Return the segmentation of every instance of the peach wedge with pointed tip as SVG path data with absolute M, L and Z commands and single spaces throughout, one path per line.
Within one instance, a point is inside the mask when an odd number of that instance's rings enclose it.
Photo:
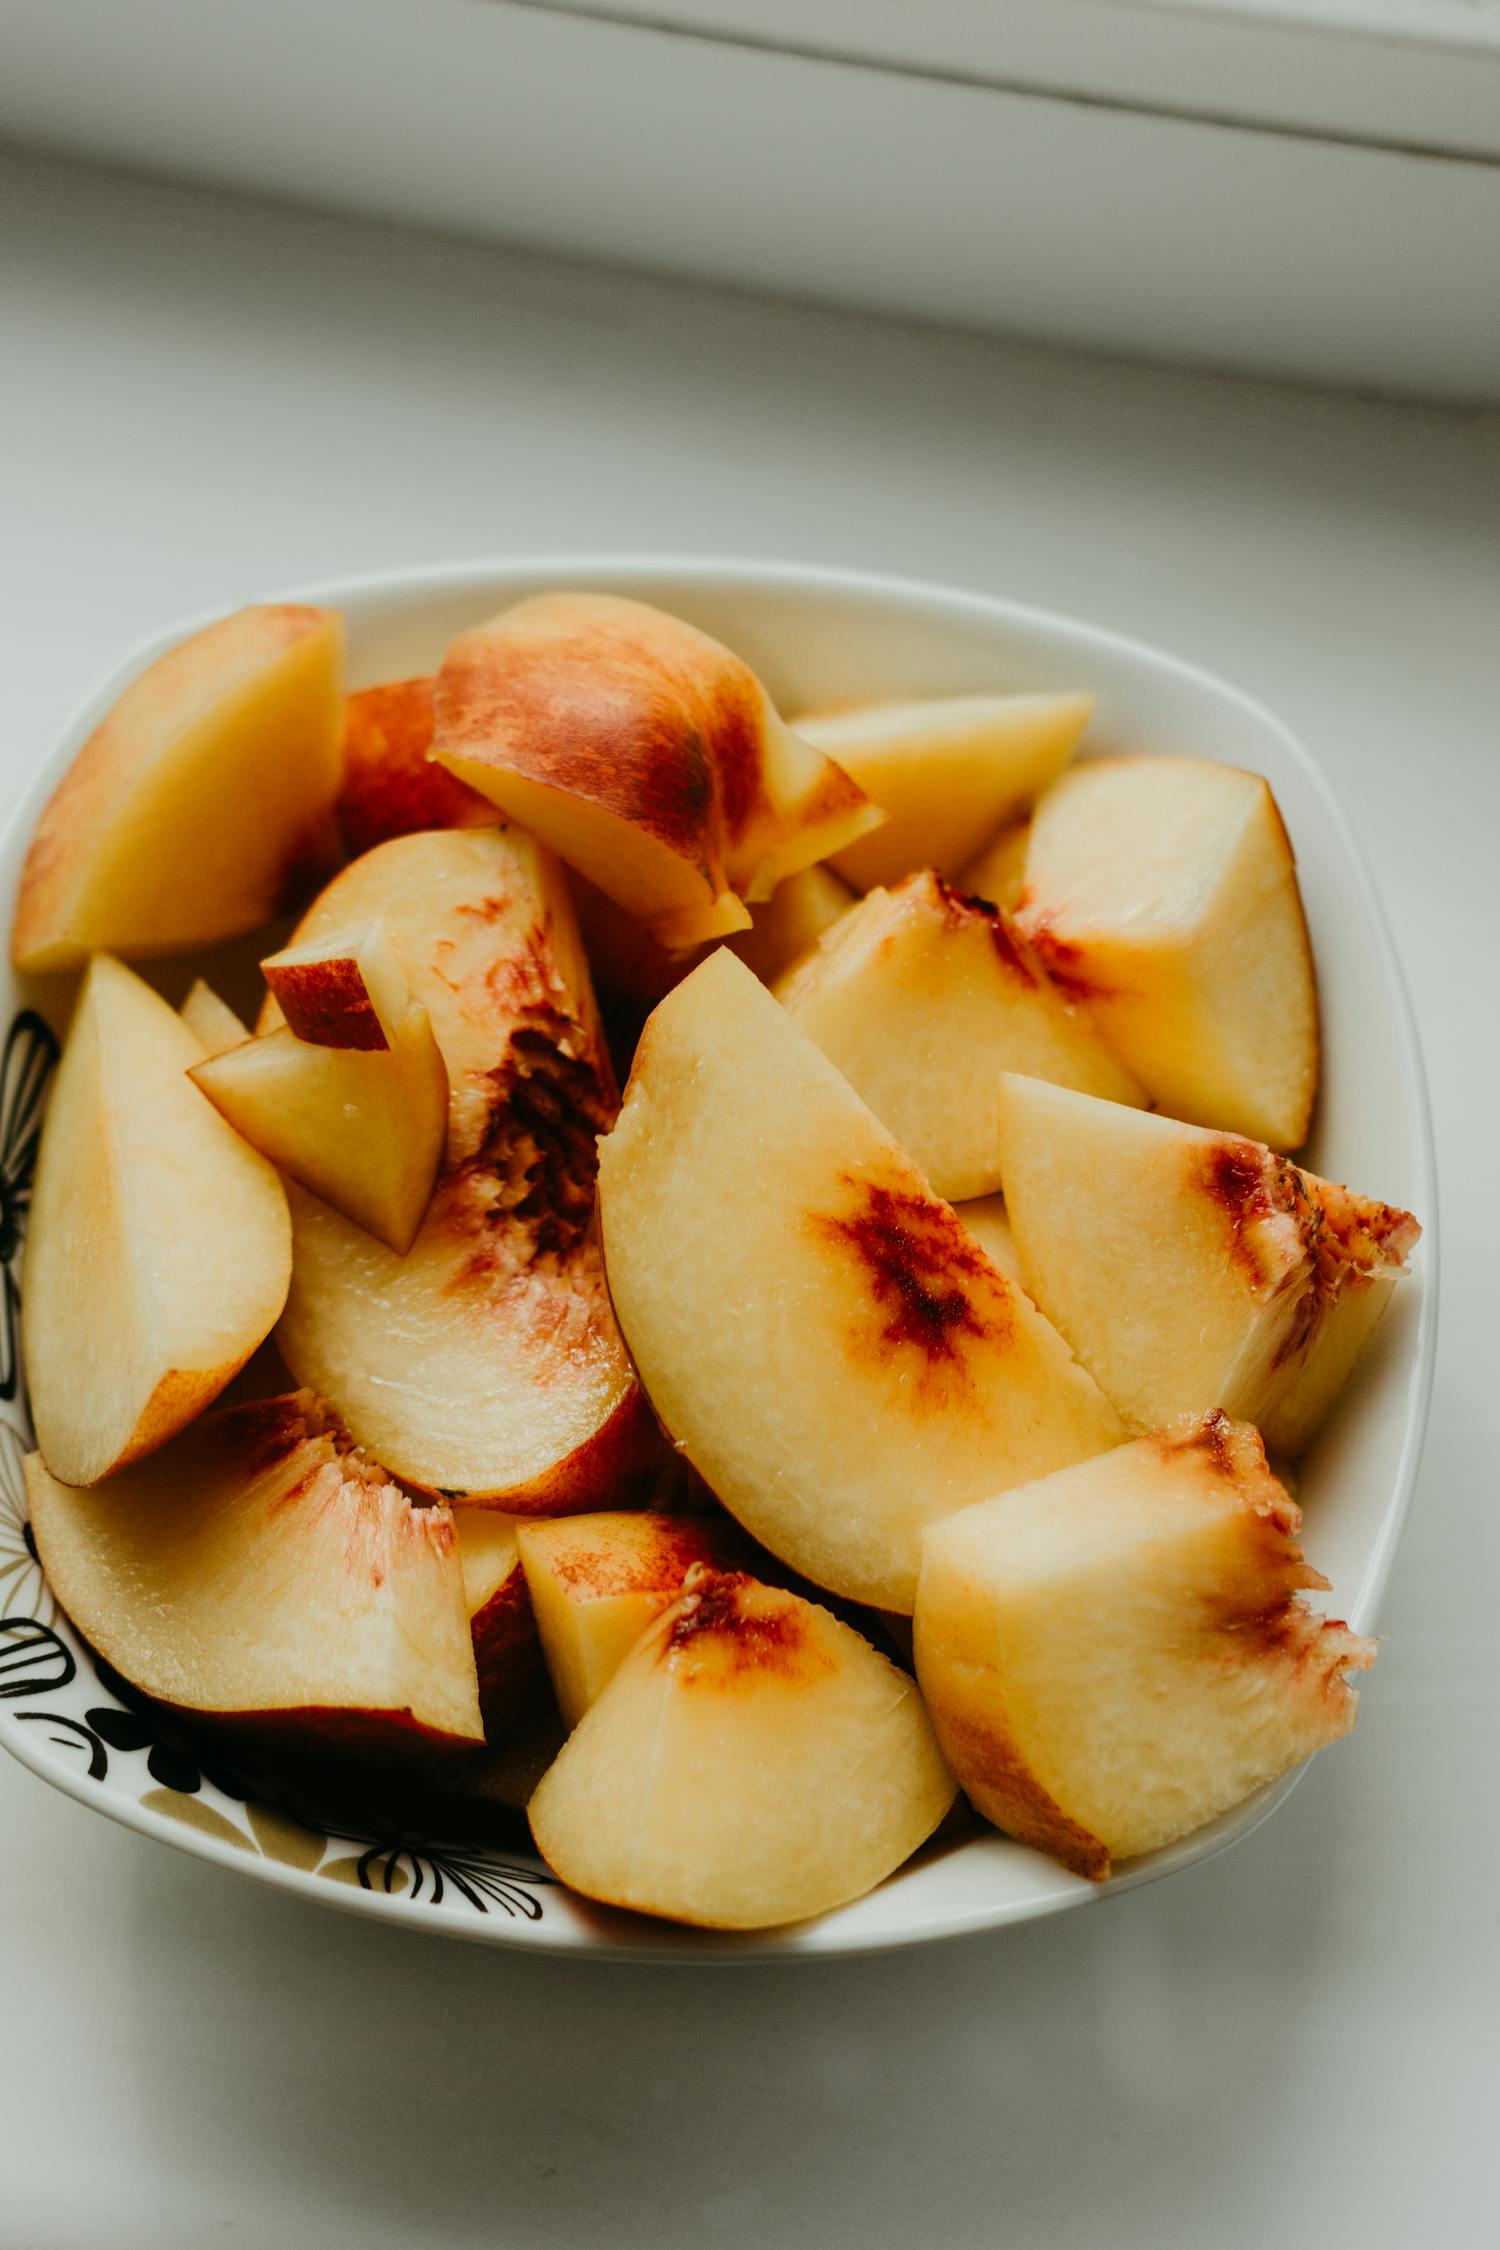
M 186 1074 L 204 1055 L 198 1039 L 166 1002 L 128 968 L 101 954 L 84 980 L 48 1108 L 32 1199 L 22 1320 L 24 1352 L 36 1437 L 51 1470 L 70 1485 L 89 1485 L 165 1442 L 223 1389 L 271 1330 L 287 1293 L 292 1248 L 285 1195 L 274 1168 L 220 1117 Z
M 1119 1102 L 1140 1106 L 1144 1093 L 1113 1056 L 1085 1012 L 1070 1005 L 1006 916 L 981 902 L 962 899 L 930 869 L 908 877 L 891 890 L 872 890 L 775 989 L 777 996 L 905 1148 L 940 1195 L 955 1200 L 986 1196 L 1002 1188 L 998 1087 L 1005 1071 L 1024 1072 Z
M 226 1732 L 305 1756 L 419 1760 L 459 1753 L 483 1740 L 467 1614 L 452 1522 L 446 1507 L 421 1507 L 348 1446 L 308 1393 L 219 1410 L 179 1436 L 170 1447 L 86 1492 L 65 1486 L 33 1454 L 25 1466 L 36 1543 L 51 1585 L 80 1633 L 140 1692 Z
M 913 1635 L 918 1678 L 944 1750 L 971 1802 L 991 1821 L 1097 1881 L 1124 1860 L 1184 1837 L 1354 1726 L 1356 1700 L 1343 1675 L 1373 1662 L 1375 1644 L 1313 1614 L 1298 1597 L 1327 1583 L 1301 1557 L 1298 1511 L 1267 1467 L 1258 1433 L 1217 1413 L 1177 1425 L 954 1515 L 926 1532 Z
M 190 1072 L 194 1082 L 233 1127 L 298 1184 L 402 1256 L 409 1250 L 426 1213 L 444 1148 L 448 1117 L 448 1076 L 424 1007 L 407 1000 L 382 1049 L 309 1044 L 284 1026 L 202 1061 Z
M 43 813 L 24 865 L 12 934 L 12 959 L 24 971 L 77 969 L 95 949 L 137 956 L 185 952 L 248 932 L 286 908 L 300 883 L 336 860 L 333 809 L 341 763 L 343 627 L 337 612 L 278 604 L 244 609 L 203 630 L 154 661 L 127 690 L 85 743 Z
M 860 1897 L 897 1868 L 934 1832 L 956 1791 L 914 1683 L 847 1626 L 810 1601 L 742 1576 L 698 1568 L 674 1603 L 629 1654 L 583 1718 L 529 1801 L 532 1832 L 548 1865 L 577 1891 L 607 1903 L 710 1927 L 756 1929 L 800 1920 Z
M 1247 1134 L 1280 1150 L 1297 1149 L 1307 1136 L 1319 1073 L 1318 1009 L 1313 964 L 1291 845 L 1270 787 L 1261 776 L 1205 760 L 1141 755 L 1085 761 L 1063 776 L 1038 807 L 1030 832 L 1018 921 L 1060 983 L 1087 1005 L 1104 1036 L 1164 1112 L 1191 1122 Z
M 1218 1405 L 1257 1424 L 1275 1453 L 1295 1457 L 1311 1438 L 1382 1318 L 1420 1229 L 1410 1214 L 1315 1177 L 1256 1142 L 1128 1109 L 1025 1077 L 1007 1077 L 1000 1102 L 1007 1210 L 1026 1286 L 1127 1420 L 1137 1429 Z
M 829 855 L 838 874 L 860 891 L 892 883 L 913 870 L 930 866 L 950 880 L 1008 823 L 1024 812 L 1061 772 L 1080 742 L 1093 709 L 1092 697 L 1079 694 L 983 695 L 865 706 L 799 717 L 792 722 L 801 737 L 837 761 L 888 816 L 885 826 Z
M 452 642 L 437 678 L 435 755 L 452 773 L 552 847 L 564 861 L 651 928 L 664 944 L 682 948 L 750 926 L 744 901 L 768 897 L 778 882 L 876 826 L 882 816 L 841 769 L 786 729 L 753 671 L 721 643 L 663 611 L 615 596 L 558 592 L 526 600 Z
M 1123 1434 L 1117 1416 L 1051 1325 L 1001 1273 L 837 1071 L 742 964 L 720 948 L 657 1007 L 640 1046 L 619 1120 L 600 1146 L 600 1214 L 611 1300 L 657 1415 L 720 1499 L 764 1547 L 819 1586 L 880 1608 L 911 1611 L 923 1524 L 994 1490 L 1103 1449 Z

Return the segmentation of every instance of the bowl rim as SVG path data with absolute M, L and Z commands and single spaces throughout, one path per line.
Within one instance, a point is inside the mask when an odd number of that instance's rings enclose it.
M 1273 710 L 1209 669 L 1135 637 L 1063 612 L 945 582 L 820 563 L 646 550 L 562 550 L 476 557 L 322 578 L 251 599 L 336 607 L 383 595 L 479 592 L 496 581 L 589 584 L 617 592 L 666 579 L 731 593 L 734 587 L 844 595 L 911 614 L 1007 623 L 1025 633 L 1058 635 L 1210 694 L 1274 737 L 1307 783 L 1344 858 L 1375 939 L 1401 1053 L 1411 1147 L 1423 1212 L 1421 1304 L 1405 1370 L 1406 1406 L 1400 1453 L 1379 1533 L 1347 1612 L 1355 1631 L 1373 1630 L 1409 1516 L 1428 1422 L 1436 1363 L 1440 1270 L 1438 1181 L 1430 1095 L 1414 1006 L 1385 911 L 1360 845 L 1314 754 Z M 512 1943 L 533 1954 L 628 1963 L 727 1965 L 864 1956 L 960 1938 L 1108 1899 L 1217 1856 L 1248 1836 L 1279 1807 L 1307 1770 L 1303 1763 L 1203 1832 L 1124 1870 L 1102 1888 L 1072 1879 L 1061 1893 L 956 1909 L 912 1927 L 872 1930 L 842 1927 L 848 1908 L 780 1931 L 740 1933 L 682 1928 L 636 1916 L 611 1917 L 620 1927 L 586 1933 L 435 1915 L 417 1926 L 479 1942 Z M 96 1787 L 76 1768 L 48 1756 L 43 1740 L 6 1725 L 0 1739 L 21 1764 L 76 1801 L 182 1852 L 327 1906 L 388 1919 L 397 1900 L 384 1891 L 329 1884 L 297 1866 L 254 1858 L 209 1833 L 190 1833 L 147 1805 Z M 0 862 L 18 851 L 84 737 L 135 674 L 161 652 L 225 614 L 223 606 L 191 614 L 134 642 L 73 707 L 0 820 Z

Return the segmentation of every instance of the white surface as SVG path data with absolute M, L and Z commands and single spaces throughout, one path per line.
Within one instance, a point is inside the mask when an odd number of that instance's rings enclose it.
M 1158 44 L 1174 61 L 1206 37 L 1196 79 L 1152 112 L 1112 98 L 1027 93 L 1035 77 L 931 68 L 924 75 L 817 50 L 831 20 L 860 16 L 842 0 L 818 10 L 805 51 L 750 46 L 497 0 L 208 0 L 3 0 L 0 132 L 143 167 L 580 255 L 1069 343 L 1462 399 L 1500 396 L 1500 77 L 1495 50 L 1404 57 L 1395 87 L 1369 89 L 1359 54 L 1244 44 L 1236 22 L 1158 25 Z M 1287 90 L 1307 91 L 1326 136 L 1225 123 L 1208 96 L 1228 84 L 1276 119 Z M 1379 143 L 1402 124 L 1402 151 Z
M 1092 754 L 1212 756 L 1266 775 L 1295 848 L 1319 978 L 1323 1073 L 1308 1160 L 1324 1176 L 1378 1184 L 1386 1201 L 1432 1216 L 1436 1198 L 1423 1075 L 1399 974 L 1341 814 L 1303 748 L 1265 708 L 1174 658 L 1076 621 L 918 582 L 793 565 L 577 554 L 276 586 L 268 593 L 339 609 L 347 623 L 349 684 L 356 688 L 435 669 L 454 637 L 526 595 L 552 587 L 609 590 L 657 605 L 728 644 L 752 665 L 782 711 L 833 708 L 852 698 L 1079 688 L 1095 699 L 1087 744 Z M 816 1958 L 935 1940 L 1101 1902 L 1100 1891 L 1043 1856 L 987 1830 L 917 1861 L 855 1903 L 790 1931 L 734 1934 L 680 1930 L 600 1911 L 558 1888 L 547 1892 L 539 1920 L 474 1910 L 449 1887 L 445 1927 L 494 1946 L 649 1957 Z M 1298 1464 L 1298 1496 L 1317 1534 L 1311 1550 L 1329 1585 L 1327 1611 L 1371 1633 L 1411 1501 L 1432 1377 L 1439 1252 L 1435 1219 L 1362 1367 Z M 84 1805 L 233 1870 L 246 1837 L 237 1806 L 206 1784 L 202 1800 L 231 1822 L 240 1844 L 185 1834 L 152 1800 L 151 1775 L 139 1762 L 115 1759 L 99 1779 L 81 1769 L 76 1738 L 32 1724 L 18 1697 L 15 1718 L 0 1704 L 0 1745 Z M 200 619 L 178 619 L 96 682 L 34 776 L 0 854 L 0 910 L 8 916 L 29 833 L 47 796 L 128 684 Z M 1290 1776 L 1169 1848 L 1137 1861 L 1118 1879 L 1120 1889 L 1180 1871 L 1248 1834 L 1290 1791 Z M 329 1893 L 321 1872 L 258 1859 L 255 1874 L 292 1893 L 352 1907 L 390 1923 L 431 1922 L 437 1902 L 424 1890 Z M 45 1706 L 81 1721 L 100 1691 L 89 1657 L 60 1619 L 79 1671 Z M 51 1016 L 57 988 L 0 972 L 0 1023 L 30 1000 Z
M 1083 361 L 601 277 L 41 167 L 1 173 L 0 614 L 5 770 L 18 781 L 88 679 L 164 618 L 295 579 L 506 547 L 634 545 L 787 553 L 942 577 L 1076 612 L 1181 649 L 1281 709 L 1323 760 L 1381 881 L 1424 1024 L 1445 1177 L 1444 1345 L 1425 1467 L 1359 1728 L 1254 1838 L 1197 1872 L 1051 1924 L 890 1961 L 735 1973 L 584 1968 L 486 1955 L 313 1912 L 104 1826 L 9 1764 L 0 1773 L 0 2240 L 26 2250 L 193 2250 L 218 2238 L 281 2250 L 698 2249 L 715 2239 L 783 2250 L 994 2250 L 1314 2250 L 1336 2236 L 1372 2250 L 1484 2237 L 1492 2219 L 1499 1820 L 1490 1741 L 1500 1708 L 1492 1283 L 1500 1248 L 1493 1184 L 1497 582 L 1500 434 L 1495 418 L 1417 412 Z

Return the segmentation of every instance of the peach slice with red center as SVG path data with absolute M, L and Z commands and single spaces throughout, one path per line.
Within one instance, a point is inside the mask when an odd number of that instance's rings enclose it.
M 523 825 L 670 947 L 682 948 L 750 926 L 744 901 L 768 898 L 779 882 L 878 825 L 882 816 L 839 766 L 791 734 L 751 669 L 722 644 L 661 609 L 613 596 L 560 592 L 526 599 L 451 643 L 437 678 L 435 754 L 448 770 Z
M 537 1846 L 553 1871 L 582 1894 L 617 1906 L 715 1928 L 759 1929 L 805 1918 L 860 1898 L 909 1857 L 934 1832 L 956 1793 L 915 1684 L 849 1627 L 796 1594 L 700 1566 L 690 1574 L 683 1593 L 627 1655 L 529 1799 L 529 1815 Z
M 649 1020 L 618 1121 L 599 1148 L 600 1219 L 612 1302 L 657 1415 L 720 1499 L 763 1546 L 817 1585 L 876 1607 L 910 1612 L 924 1523 L 982 1496 L 1100 1450 L 1124 1434 L 1116 1414 L 1053 1328 L 986 1254 L 842 1077 L 742 963 L 721 947 L 663 1001 Z
M 565 881 L 553 856 L 518 830 L 493 828 L 412 833 L 374 848 L 337 876 L 296 933 L 300 943 L 369 918 L 382 919 L 415 1001 L 425 1008 L 447 1073 L 447 1143 L 433 1196 L 410 1248 L 402 1257 L 324 1202 L 292 1186 L 295 1263 L 277 1343 L 296 1377 L 327 1398 L 353 1434 L 407 1484 L 515 1513 L 598 1507 L 659 1456 L 660 1446 L 610 1309 L 593 1223 L 595 1137 L 609 1126 L 618 1102 Z M 279 1012 L 268 1002 L 260 1028 L 271 1029 Z
M 142 1693 L 226 1734 L 305 1756 L 429 1761 L 457 1755 L 483 1742 L 473 1651 L 453 1522 L 445 1506 L 419 1506 L 356 1451 L 307 1393 L 221 1410 L 197 1423 L 161 1452 L 85 1492 L 59 1482 L 36 1454 L 25 1463 L 32 1524 L 48 1582 L 75 1625 L 101 1656 Z

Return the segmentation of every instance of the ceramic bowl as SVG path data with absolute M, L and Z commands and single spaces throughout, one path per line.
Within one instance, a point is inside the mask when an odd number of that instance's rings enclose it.
M 588 556 L 483 563 L 316 586 L 287 597 L 339 607 L 348 618 L 351 685 L 433 668 L 451 636 L 521 595 L 554 585 L 626 592 L 678 613 L 731 644 L 762 674 L 783 710 L 857 698 L 1082 687 L 1098 698 L 1089 754 L 1139 750 L 1210 757 L 1262 772 L 1272 783 L 1296 850 L 1318 969 L 1326 1030 L 1323 1085 L 1310 1163 L 1420 1214 L 1428 1230 L 1375 1345 L 1299 1470 L 1309 1552 L 1332 1580 L 1331 1608 L 1363 1632 L 1373 1627 L 1412 1491 L 1430 1383 L 1435 1331 L 1435 1190 L 1422 1068 L 1410 1010 L 1381 912 L 1350 832 L 1310 754 L 1273 715 L 1221 681 L 1162 653 L 1066 618 L 941 587 L 789 565 Z M 0 1740 L 36 1774 L 98 1812 L 198 1856 L 315 1900 L 429 1930 L 538 1951 L 678 1960 L 807 1958 L 921 1943 L 1093 1904 L 1101 1893 L 1035 1852 L 986 1830 L 931 1847 L 861 1902 L 791 1930 L 748 1936 L 682 1930 L 590 1906 L 553 1881 L 533 1856 L 396 1830 L 377 1809 L 359 1817 L 267 1801 L 242 1774 L 205 1767 L 180 1738 L 168 1740 L 81 1643 L 53 1600 L 30 1548 L 20 1467 L 28 1437 L 16 1339 L 27 1192 L 66 995 L 6 971 L 0 1089 Z M 182 624 L 132 654 L 94 692 L 40 764 L 0 843 L 0 893 L 7 923 L 27 840 L 44 802 L 83 740 L 139 667 L 192 627 Z M 1127 1866 L 1113 1889 L 1165 1876 L 1242 1838 L 1286 1796 L 1285 1780 L 1178 1846 Z

